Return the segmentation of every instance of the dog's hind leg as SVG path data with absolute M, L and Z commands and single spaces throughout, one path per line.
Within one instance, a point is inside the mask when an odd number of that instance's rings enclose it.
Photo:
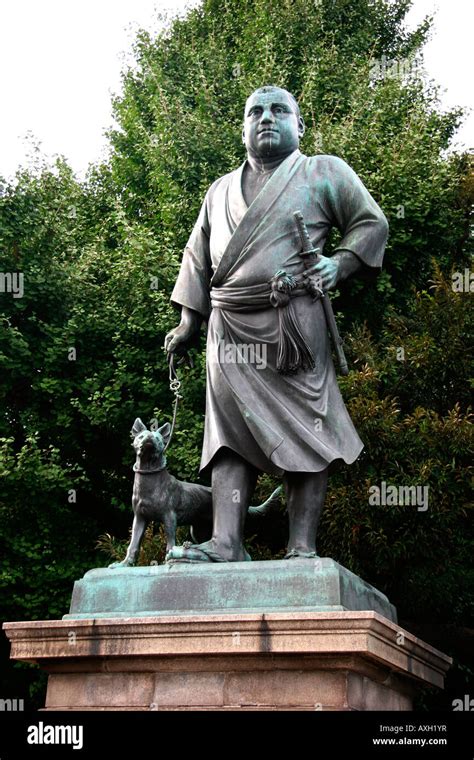
M 136 563 L 144 533 L 147 525 L 147 522 L 142 515 L 135 515 L 134 518 L 132 528 L 132 536 L 124 561 L 112 563 L 109 567 L 110 568 L 132 566 Z

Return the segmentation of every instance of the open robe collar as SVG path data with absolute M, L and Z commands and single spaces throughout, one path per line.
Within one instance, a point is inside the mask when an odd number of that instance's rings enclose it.
M 226 208 L 231 227 L 235 228 L 216 269 L 210 283 L 211 287 L 218 287 L 229 274 L 234 267 L 245 257 L 251 246 L 251 237 L 256 235 L 260 226 L 266 223 L 266 216 L 273 205 L 279 200 L 298 167 L 305 157 L 297 148 L 278 166 L 254 200 L 248 208 L 243 196 L 242 185 L 242 174 L 246 161 L 241 165 L 234 175 L 227 191 Z

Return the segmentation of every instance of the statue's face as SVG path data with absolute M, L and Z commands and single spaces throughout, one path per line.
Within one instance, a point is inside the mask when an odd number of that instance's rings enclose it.
M 243 137 L 248 152 L 255 157 L 277 157 L 297 149 L 304 132 L 304 123 L 302 118 L 297 116 L 291 99 L 286 91 L 276 88 L 265 92 L 255 92 L 248 99 L 245 107 Z

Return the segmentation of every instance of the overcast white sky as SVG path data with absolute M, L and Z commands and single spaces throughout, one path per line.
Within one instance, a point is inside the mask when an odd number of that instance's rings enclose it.
M 63 154 L 79 176 L 83 176 L 88 164 L 100 158 L 106 147 L 104 131 L 111 123 L 110 94 L 120 90 L 120 72 L 123 67 L 124 57 L 130 50 L 136 29 L 141 26 L 152 30 L 158 28 L 154 9 L 183 7 L 186 0 L 80 0 L 3 0 L 0 7 L 0 47 L 2 58 L 0 77 L 0 175 L 11 176 L 20 164 L 25 164 L 28 151 L 24 137 L 29 130 L 39 140 L 45 154 Z M 425 49 L 425 69 L 444 89 L 443 106 L 463 105 L 474 109 L 472 42 L 474 7 L 472 0 L 415 0 L 408 19 L 413 25 L 437 8 L 434 36 Z M 458 142 L 463 147 L 474 147 L 474 112 L 459 133 Z

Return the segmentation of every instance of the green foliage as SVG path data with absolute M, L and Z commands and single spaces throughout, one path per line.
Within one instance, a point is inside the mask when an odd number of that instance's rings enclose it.
M 356 170 L 390 219 L 390 236 L 384 273 L 376 285 L 381 297 L 373 298 L 373 285 L 360 279 L 348 284 L 337 303 L 348 327 L 355 321 L 368 320 L 374 330 L 389 307 L 405 308 L 413 296 L 413 289 L 424 289 L 431 273 L 433 256 L 447 272 L 455 261 L 467 266 L 468 217 L 473 193 L 463 185 L 469 168 L 466 156 L 444 154 L 462 114 L 458 111 L 443 113 L 438 109 L 436 89 L 418 78 L 419 48 L 428 34 L 428 20 L 410 34 L 403 29 L 403 19 L 410 2 L 322 0 L 321 4 L 304 0 L 271 4 L 267 0 L 208 2 L 182 20 L 176 20 L 155 40 L 142 31 L 135 44 L 136 66 L 125 74 L 123 94 L 113 102 L 119 129 L 111 132 L 113 173 L 123 190 L 123 202 L 129 216 L 148 226 L 162 242 L 163 254 L 174 256 L 184 247 L 206 189 L 217 177 L 235 168 L 245 157 L 240 138 L 244 102 L 253 88 L 269 82 L 289 88 L 298 98 L 307 127 L 301 150 L 307 153 L 332 153 L 343 158 Z M 407 76 L 378 78 L 371 75 L 382 57 L 400 60 Z
M 421 617 L 459 624 L 474 620 L 474 575 L 471 558 L 474 535 L 472 524 L 472 482 L 473 416 L 469 403 L 467 346 L 472 342 L 473 310 L 468 307 L 469 293 L 453 293 L 450 281 L 438 271 L 432 291 L 418 294 L 408 314 L 394 315 L 387 321 L 382 341 L 375 342 L 365 326 L 360 326 L 351 336 L 350 351 L 359 370 L 342 379 L 340 385 L 355 425 L 365 445 L 365 451 L 353 466 L 337 472 L 331 480 L 327 506 L 322 520 L 320 553 L 334 557 L 384 590 L 396 602 L 403 617 Z M 369 487 L 383 483 L 399 486 L 423 485 L 429 488 L 427 510 L 418 510 L 416 505 L 370 505 Z M 402 360 L 397 359 L 398 348 L 405 350 Z
M 450 274 L 469 266 L 469 214 L 474 194 L 471 167 L 467 155 L 447 152 L 462 114 L 458 110 L 442 113 L 434 86 L 419 79 L 415 65 L 430 28 L 428 19 L 411 33 L 403 27 L 410 0 L 281 0 L 208 0 L 181 19 L 169 20 L 156 38 L 141 30 L 135 42 L 135 65 L 124 72 L 122 93 L 113 100 L 117 128 L 110 131 L 111 163 L 92 167 L 85 181 L 79 183 L 63 160 L 21 171 L 13 183 L 0 182 L 0 272 L 23 272 L 24 298 L 0 292 L 0 429 L 1 609 L 6 619 L 61 617 L 67 610 L 73 581 L 87 569 L 124 556 L 131 516 L 132 452 L 129 433 L 134 418 L 170 420 L 172 406 L 162 339 L 178 318 L 168 302 L 182 253 L 207 187 L 220 175 L 235 168 L 244 158 L 240 135 L 244 102 L 253 88 L 269 82 L 287 87 L 298 97 L 307 127 L 301 150 L 309 155 L 319 152 L 339 154 L 356 170 L 390 219 L 390 236 L 384 271 L 377 281 L 354 279 L 334 299 L 354 370 L 340 385 L 366 449 L 355 466 L 334 471 L 321 527 L 319 552 L 334 557 L 388 593 L 405 618 L 460 624 L 472 615 L 473 588 L 468 448 L 472 439 L 468 380 L 471 370 L 472 313 L 468 307 L 469 294 L 452 292 Z M 205 360 L 202 343 L 195 348 L 195 368 L 180 371 L 184 391 L 168 461 L 171 472 L 183 479 L 197 480 L 204 418 Z M 429 509 L 369 505 L 368 487 L 383 482 L 405 485 L 429 484 Z M 248 537 L 253 558 L 282 557 L 288 531 L 284 511 Z M 415 62 L 406 77 L 373 78 L 374 63 L 382 58 Z M 149 528 L 140 562 L 163 561 L 163 534 Z M 269 495 L 275 481 L 264 475 L 259 483 L 255 503 Z M 19 675 L 17 665 L 6 674 L 3 685 Z M 25 685 L 33 677 L 22 668 Z
M 150 523 L 147 527 L 144 534 L 139 559 L 136 566 L 147 566 L 155 564 L 163 564 L 165 560 L 166 550 L 166 539 L 163 526 L 161 524 L 156 531 L 154 524 Z M 97 548 L 106 556 L 108 565 L 111 561 L 122 561 L 125 555 L 131 536 L 131 529 L 126 540 L 118 540 L 110 534 L 106 533 L 100 536 L 97 542 Z M 189 539 L 189 530 L 185 527 L 177 528 L 177 543 L 180 544 Z

